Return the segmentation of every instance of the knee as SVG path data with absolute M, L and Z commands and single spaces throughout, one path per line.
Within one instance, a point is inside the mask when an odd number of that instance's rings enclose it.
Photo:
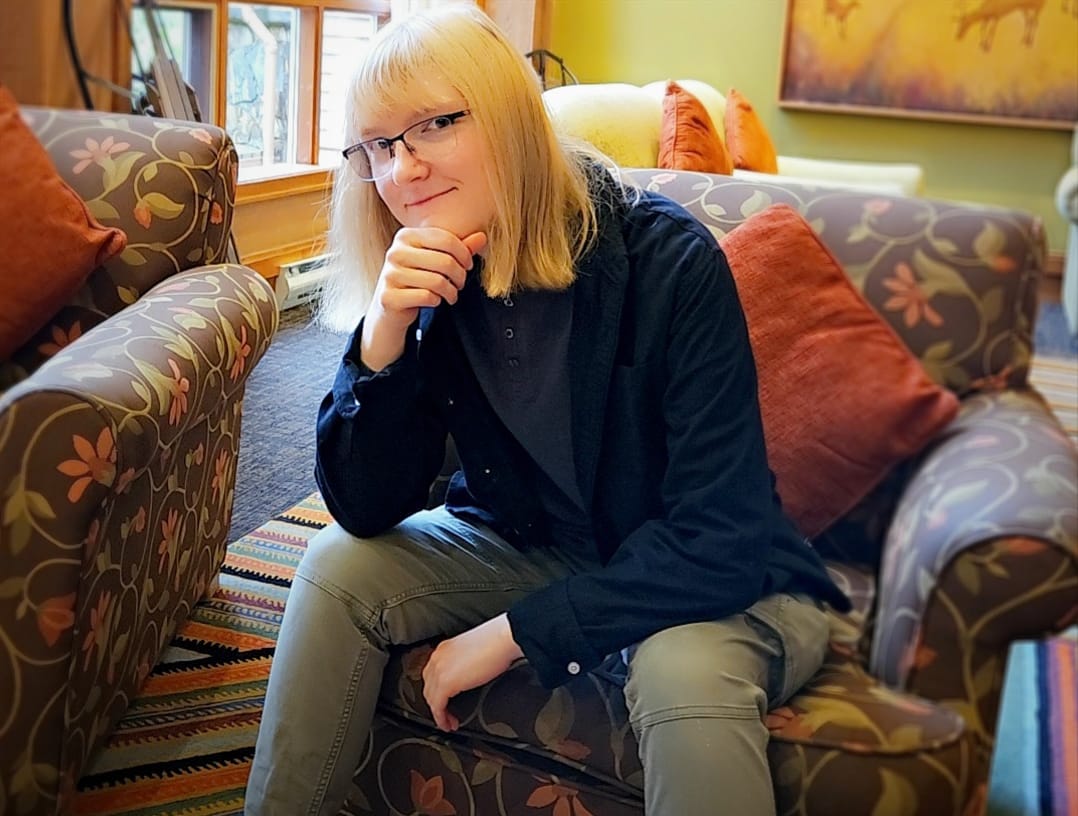
M 349 605 L 359 604 L 369 608 L 378 607 L 388 584 L 378 563 L 386 559 L 384 548 L 378 547 L 376 539 L 357 538 L 348 533 L 336 523 L 332 523 L 312 537 L 296 571 L 297 576 Z
M 626 687 L 626 700 L 630 710 L 630 719 L 639 722 L 674 716 L 712 716 L 738 718 L 764 717 L 767 708 L 766 675 L 761 673 L 758 659 L 743 647 L 737 635 L 729 636 L 721 624 L 703 623 L 676 627 L 656 633 L 637 646 L 630 660 L 629 678 Z

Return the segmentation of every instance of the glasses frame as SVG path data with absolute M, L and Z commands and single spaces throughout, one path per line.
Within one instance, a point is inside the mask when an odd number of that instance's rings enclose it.
M 427 125 L 438 119 L 449 119 L 451 125 L 455 125 L 458 120 L 470 114 L 470 109 L 465 108 L 454 112 L 438 114 L 415 122 L 395 136 L 391 137 L 376 137 L 356 143 L 342 150 L 342 154 L 352 170 L 361 180 L 371 182 L 377 181 L 388 176 L 392 173 L 392 161 L 388 165 L 384 173 L 375 176 L 368 154 L 368 165 L 371 165 L 371 178 L 367 178 L 360 174 L 352 164 L 351 157 L 361 151 L 365 151 L 367 146 L 376 142 L 385 142 L 391 159 L 395 159 L 396 155 L 394 144 L 400 142 L 412 155 L 416 155 L 416 148 L 406 140 L 406 134 L 419 127 Z

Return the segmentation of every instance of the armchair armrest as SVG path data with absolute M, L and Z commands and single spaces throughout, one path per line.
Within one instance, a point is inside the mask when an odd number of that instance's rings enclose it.
M 1032 391 L 1005 390 L 966 398 L 958 417 L 920 463 L 902 496 L 884 543 L 877 617 L 879 621 L 870 656 L 871 671 L 889 684 L 947 704 L 959 712 L 990 746 L 1008 643 L 1016 639 L 1042 636 L 1064 627 L 1078 612 L 1078 451 L 1038 395 Z
M 268 346 L 279 319 L 269 284 L 246 267 L 224 265 L 191 270 L 162 282 L 134 304 L 74 340 L 28 378 L 0 396 L 0 687 L 14 694 L 0 723 L 0 805 L 16 798 L 33 812 L 52 812 L 44 803 L 63 797 L 101 741 L 105 739 L 166 644 L 219 568 L 230 516 L 241 397 L 247 375 Z

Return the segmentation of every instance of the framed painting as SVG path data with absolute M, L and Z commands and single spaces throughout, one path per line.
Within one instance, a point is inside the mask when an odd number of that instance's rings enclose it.
M 788 0 L 779 93 L 781 107 L 1064 129 L 1072 128 L 1078 120 L 1078 0 Z

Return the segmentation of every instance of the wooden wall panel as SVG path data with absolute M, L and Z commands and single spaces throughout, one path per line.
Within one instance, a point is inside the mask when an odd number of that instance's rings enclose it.
M 61 0 L 0 0 L 0 81 L 9 87 L 21 104 L 80 109 L 84 107 L 64 35 Z M 95 75 L 125 85 L 129 76 L 129 48 L 121 39 L 116 9 L 128 9 L 129 0 L 72 0 L 73 16 L 80 55 L 85 68 Z M 90 88 L 94 106 L 99 109 L 129 110 L 131 104 L 99 85 L 91 83 Z

